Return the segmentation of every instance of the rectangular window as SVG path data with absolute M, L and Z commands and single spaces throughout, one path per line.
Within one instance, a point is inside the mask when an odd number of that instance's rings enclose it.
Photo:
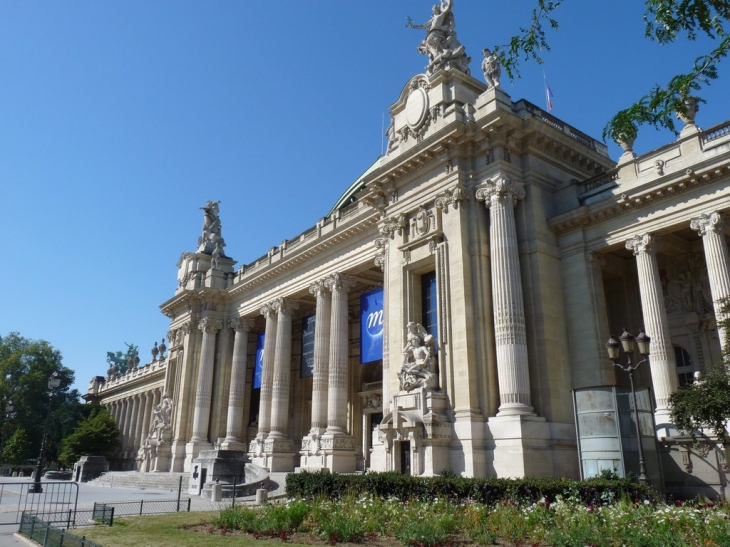
M 438 339 L 438 318 L 436 272 L 431 272 L 421 275 L 421 308 L 422 312 L 421 323 L 428 333 L 432 335 L 435 343 Z

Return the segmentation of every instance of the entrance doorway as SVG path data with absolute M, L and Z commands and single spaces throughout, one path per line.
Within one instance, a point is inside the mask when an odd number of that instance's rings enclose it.
M 409 441 L 401 441 L 400 446 L 401 469 L 401 473 L 411 475 L 411 447 Z

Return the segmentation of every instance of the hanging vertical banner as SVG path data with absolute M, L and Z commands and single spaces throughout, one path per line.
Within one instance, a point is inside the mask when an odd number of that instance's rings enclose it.
M 364 294 L 360 296 L 361 312 L 361 336 L 360 359 L 361 364 L 383 359 L 383 353 L 384 312 L 383 303 L 384 292 L 382 287 Z
M 256 339 L 255 367 L 254 371 L 253 386 L 254 389 L 262 388 L 261 387 L 263 364 L 265 337 L 265 333 L 258 333 Z
M 300 378 L 304 378 L 313 376 L 314 362 L 315 320 L 316 316 L 313 314 L 302 318 L 302 344 L 301 353 Z

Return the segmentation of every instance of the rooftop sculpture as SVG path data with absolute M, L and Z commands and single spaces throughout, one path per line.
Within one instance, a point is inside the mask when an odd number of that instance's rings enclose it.
M 209 254 L 213 255 L 216 263 L 213 267 L 217 267 L 217 259 L 221 257 L 225 257 L 223 250 L 225 243 L 221 233 L 221 224 L 219 216 L 219 205 L 220 201 L 207 201 L 206 205 L 200 208 L 204 211 L 204 221 L 202 229 L 202 233 L 198 240 L 198 247 L 197 252 Z
M 440 0 L 440 3 L 433 6 L 431 19 L 422 25 L 414 25 L 411 19 L 407 19 L 407 28 L 425 29 L 427 33 L 426 37 L 418 48 L 419 52 L 428 56 L 429 62 L 426 68 L 426 74 L 430 76 L 437 71 L 455 69 L 470 75 L 469 63 L 471 59 L 465 54 L 465 48 L 457 39 L 455 29 L 455 22 L 453 12 L 453 0 Z

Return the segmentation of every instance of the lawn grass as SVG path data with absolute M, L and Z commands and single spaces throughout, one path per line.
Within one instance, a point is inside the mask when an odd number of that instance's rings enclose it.
M 281 540 L 258 540 L 244 536 L 223 536 L 218 533 L 209 534 L 205 532 L 182 529 L 182 525 L 196 526 L 210 522 L 219 512 L 185 512 L 162 515 L 123 518 L 115 519 L 113 527 L 99 526 L 74 530 L 73 533 L 78 536 L 84 535 L 90 540 L 104 547 L 198 547 L 203 544 L 207 547 L 254 547 L 281 546 Z M 297 543 L 287 543 L 288 546 L 297 546 Z

